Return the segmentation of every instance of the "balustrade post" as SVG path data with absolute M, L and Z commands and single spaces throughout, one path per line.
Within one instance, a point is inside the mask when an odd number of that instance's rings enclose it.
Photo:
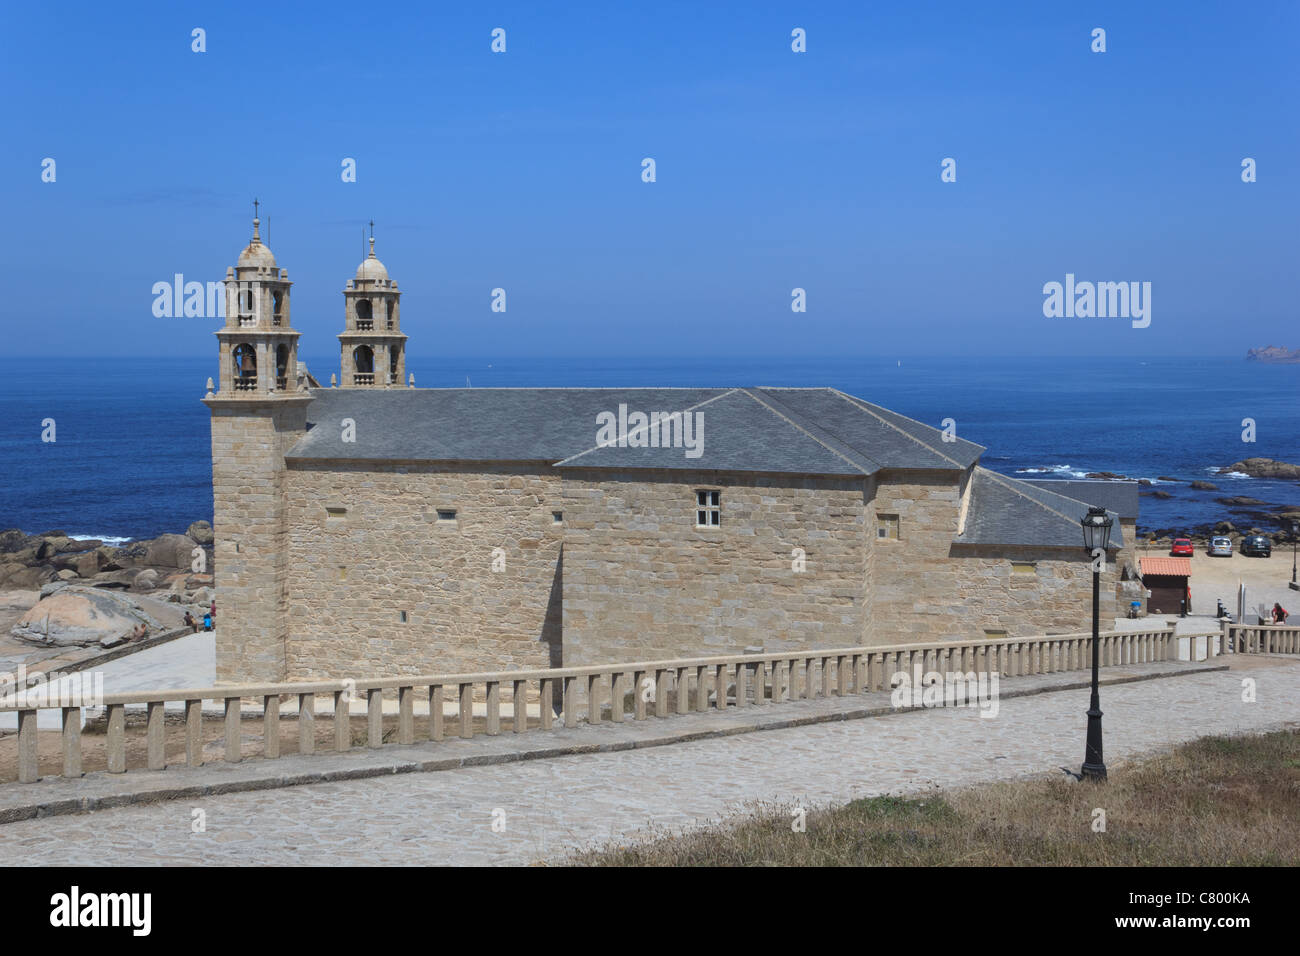
M 554 706 L 555 678 L 541 678 L 540 683 L 540 697 L 539 720 L 540 729 L 549 730 L 553 728 L 554 722 Z
M 562 692 L 561 712 L 563 727 L 570 728 L 576 725 L 576 685 L 577 677 L 570 675 L 562 678 Z
M 82 715 L 80 707 L 62 707 L 63 777 L 78 778 L 82 776 L 82 760 L 81 741 Z
M 647 678 L 645 669 L 633 671 L 634 720 L 640 721 L 647 719 L 647 702 L 645 698 L 645 689 L 644 684 Z
M 429 705 L 429 739 L 433 741 L 443 741 L 445 736 L 444 721 L 444 696 L 443 685 L 437 684 L 431 684 L 428 689 Z
M 610 679 L 610 699 L 611 711 L 610 720 L 617 723 L 624 721 L 625 713 L 625 692 L 626 674 L 620 671 L 612 675 Z
M 126 771 L 124 704 L 109 704 L 107 708 L 107 736 L 106 740 L 107 754 L 107 768 L 110 773 L 122 773 Z
M 473 735 L 473 683 L 459 683 L 459 700 L 460 736 L 465 739 L 471 739 Z
M 147 766 L 149 770 L 165 770 L 164 702 L 160 701 L 146 702 L 146 736 Z
M 241 699 L 237 697 L 228 697 L 224 699 L 225 747 L 224 761 L 233 763 L 241 761 Z
M 382 747 L 383 729 L 382 689 L 372 688 L 367 691 L 367 746 L 372 749 Z
M 486 733 L 490 736 L 499 735 L 500 731 L 500 681 L 488 681 L 486 687 Z
M 352 746 L 350 715 L 351 698 L 349 690 L 339 689 L 332 694 L 333 706 L 333 713 L 334 751 L 339 752 L 347 752 Z
M 512 705 L 513 712 L 512 721 L 512 729 L 514 733 L 524 733 L 527 728 L 527 680 L 513 680 Z
M 298 716 L 299 734 L 298 754 L 310 754 L 314 752 L 315 745 L 314 716 L 315 699 L 313 694 L 299 694 L 299 712 Z M 199 717 L 194 716 L 199 707 L 190 705 L 201 705 L 201 701 L 189 701 L 187 707 L 190 729 L 189 737 L 197 751 Z M 197 766 L 202 759 L 196 752 L 191 758 L 190 765 Z
M 263 696 L 264 713 L 263 717 L 264 759 L 277 759 L 280 755 L 280 737 L 279 733 L 280 699 L 278 694 L 272 694 Z
M 595 673 L 587 675 L 585 682 L 585 691 L 588 703 L 588 722 L 593 725 L 598 724 L 602 721 L 601 709 L 599 695 L 601 675 Z
M 399 699 L 398 742 L 403 745 L 410 745 L 414 743 L 414 715 L 413 711 L 414 693 L 414 686 L 403 686 L 398 689 Z
M 37 743 L 37 720 L 38 710 L 18 710 L 18 782 L 33 783 L 39 780 L 39 767 Z

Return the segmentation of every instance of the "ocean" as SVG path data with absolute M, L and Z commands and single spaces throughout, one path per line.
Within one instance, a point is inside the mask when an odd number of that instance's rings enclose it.
M 524 359 L 456 359 L 409 356 L 408 365 L 420 387 L 623 386 L 833 386 L 936 427 L 951 417 L 960 436 L 988 447 L 982 464 L 1013 477 L 1080 477 L 1097 470 L 1150 479 L 1174 497 L 1165 500 L 1142 496 L 1140 528 L 1185 528 L 1235 517 L 1214 498 L 1245 495 L 1276 505 L 1300 507 L 1300 483 L 1215 474 L 1218 468 L 1251 456 L 1300 462 L 1300 365 L 1263 365 L 1238 359 L 1014 359 L 895 357 L 814 360 Z M 55 530 L 117 542 L 184 530 L 194 520 L 212 518 L 209 415 L 201 400 L 207 378 L 216 374 L 215 358 L 173 360 L 48 358 L 0 359 L 0 526 L 33 533 Z M 337 356 L 304 356 L 315 377 L 326 383 L 339 362 Z M 1190 491 L 1184 481 L 1211 480 L 1219 491 Z M 1243 418 L 1255 421 L 1256 442 L 1243 442 Z M 41 441 L 47 418 L 54 421 L 54 442 Z M 1180 483 L 1158 483 L 1158 475 L 1178 478 Z

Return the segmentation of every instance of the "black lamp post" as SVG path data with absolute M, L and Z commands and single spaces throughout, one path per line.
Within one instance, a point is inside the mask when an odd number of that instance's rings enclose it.
M 1102 713 L 1099 704 L 1099 592 L 1100 567 L 1104 564 L 1113 522 L 1104 508 L 1090 507 L 1088 513 L 1081 519 L 1085 548 L 1094 558 L 1100 550 L 1100 561 L 1093 565 L 1092 622 L 1092 674 L 1090 707 L 1087 713 L 1088 719 L 1086 753 L 1081 773 L 1081 778 L 1097 781 L 1106 780 L 1107 772 L 1103 760 Z
M 1292 519 L 1291 524 L 1291 529 L 1293 541 L 1293 566 L 1292 585 L 1297 584 L 1296 544 L 1297 542 L 1297 535 L 1300 534 L 1300 520 Z

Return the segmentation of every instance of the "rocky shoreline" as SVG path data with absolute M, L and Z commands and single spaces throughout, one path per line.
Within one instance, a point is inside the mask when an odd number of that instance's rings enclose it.
M 1206 543 L 1210 537 L 1218 535 L 1263 535 L 1278 545 L 1292 541 L 1291 522 L 1300 519 L 1300 505 L 1272 503 L 1246 495 L 1217 497 L 1213 500 L 1228 511 L 1229 517 L 1219 522 L 1169 528 L 1139 527 L 1140 538 L 1157 543 L 1166 543 L 1175 537 L 1190 537 L 1197 544 Z M 1259 457 L 1246 459 L 1218 468 L 1217 474 L 1300 482 L 1300 465 Z M 1189 490 L 1205 492 L 1219 491 L 1220 487 L 1211 481 L 1182 479 L 1167 475 L 1159 475 L 1156 480 L 1162 483 L 1185 485 Z M 1136 479 L 1140 486 L 1139 495 L 1164 500 L 1176 499 L 1177 494 L 1157 486 L 1149 479 Z M 1090 472 L 1085 478 L 1097 480 L 1136 480 L 1114 472 Z
M 28 536 L 19 529 L 0 530 L 0 590 L 40 591 L 40 599 L 9 631 L 22 642 L 41 645 L 84 646 L 94 644 L 109 647 L 166 629 L 144 605 L 158 606 L 154 601 L 179 606 L 177 610 L 188 610 L 198 619 L 214 603 L 212 529 L 207 521 L 192 522 L 184 534 L 168 534 L 115 547 L 94 539 L 78 539 L 56 530 Z M 143 604 L 132 595 L 150 596 Z

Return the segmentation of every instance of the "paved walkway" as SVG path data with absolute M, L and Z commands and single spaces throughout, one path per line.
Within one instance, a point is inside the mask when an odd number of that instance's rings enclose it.
M 884 793 L 969 784 L 1078 766 L 1082 758 L 1088 691 L 1080 689 L 1002 700 L 998 718 L 984 719 L 973 709 L 933 710 L 775 730 L 659 747 L 232 794 L 11 823 L 3 827 L 7 863 L 81 865 L 154 864 L 256 865 L 261 864 L 519 864 L 560 861 L 572 847 L 634 835 L 648 825 L 671 829 L 704 823 L 755 801 L 810 805 Z M 1122 760 L 1207 734 L 1300 726 L 1300 661 L 1276 658 L 1238 658 L 1228 670 L 1104 687 L 1106 758 L 1113 771 Z M 1257 702 L 1242 702 L 1242 679 L 1255 679 Z M 203 811 L 205 833 L 191 832 L 196 809 Z

